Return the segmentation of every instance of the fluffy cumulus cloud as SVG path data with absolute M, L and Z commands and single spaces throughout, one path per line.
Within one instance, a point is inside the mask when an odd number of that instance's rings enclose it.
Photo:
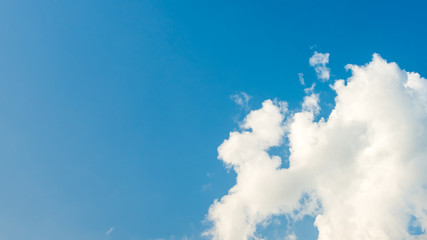
M 321 53 L 315 52 L 313 56 L 309 59 L 309 62 L 310 66 L 314 67 L 317 74 L 318 79 L 322 80 L 323 81 L 329 80 L 330 76 L 330 69 L 325 65 L 329 63 L 329 53 Z
M 315 216 L 315 225 L 319 231 L 318 240 L 377 240 L 400 239 L 427 239 L 427 234 L 411 235 L 410 227 L 418 226 L 424 232 L 427 225 L 427 80 L 416 73 L 410 73 L 400 69 L 396 63 L 388 63 L 378 55 L 374 55 L 372 61 L 364 66 L 348 65 L 353 75 L 346 80 L 337 80 L 332 86 L 337 95 L 334 108 L 327 118 L 318 120 L 319 98 L 313 91 L 308 91 L 300 111 L 290 113 L 284 103 L 266 100 L 260 109 L 250 112 L 243 123 L 239 132 L 231 132 L 229 138 L 222 143 L 218 149 L 220 159 L 237 173 L 236 183 L 225 196 L 213 203 L 209 210 L 208 218 L 212 223 L 212 228 L 205 233 L 215 240 L 241 240 L 262 238 L 255 233 L 257 225 L 265 222 L 273 216 L 286 215 L 291 219 L 297 220 L 306 215 Z M 287 138 L 290 152 L 288 168 L 283 168 L 281 157 L 269 155 L 269 149 L 282 144 Z M 296 235 L 289 235 L 287 239 L 295 239 Z

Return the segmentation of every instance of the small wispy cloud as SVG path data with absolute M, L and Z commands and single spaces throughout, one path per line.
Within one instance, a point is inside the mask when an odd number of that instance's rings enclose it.
M 298 73 L 298 77 L 301 84 L 301 85 L 305 85 L 305 81 L 304 78 L 303 73 Z
M 114 227 L 110 227 L 105 234 L 107 236 L 108 236 L 114 231 Z
M 248 104 L 251 97 L 247 93 L 243 92 L 240 92 L 240 93 L 232 95 L 230 97 L 236 104 L 242 107 L 247 110 L 249 109 L 249 105 Z
M 313 93 L 314 91 L 314 89 L 316 85 L 314 82 L 311 86 L 311 87 L 303 89 L 305 90 L 303 91 L 307 94 Z
M 297 240 L 297 236 L 294 234 L 290 234 L 292 235 L 287 236 L 286 240 Z
M 194 236 L 195 235 L 189 235 L 191 236 L 185 235 L 181 237 L 177 237 L 173 235 L 172 235 L 169 237 L 158 238 L 152 239 L 147 239 L 150 240 L 191 240 L 195 239 Z
M 325 81 L 329 80 L 330 76 L 330 69 L 325 65 L 329 63 L 329 53 L 319 53 L 316 51 L 315 51 L 313 56 L 309 59 L 309 62 L 310 66 L 314 67 L 317 74 L 318 79 Z

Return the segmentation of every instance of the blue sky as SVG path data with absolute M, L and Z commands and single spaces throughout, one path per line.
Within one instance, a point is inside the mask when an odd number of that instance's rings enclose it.
M 235 172 L 227 170 L 217 158 L 217 148 L 232 130 L 236 130 L 246 111 L 229 99 L 234 93 L 245 92 L 251 96 L 249 107 L 258 109 L 264 99 L 286 100 L 291 108 L 298 108 L 304 96 L 304 87 L 298 82 L 298 73 L 303 73 L 307 86 L 316 81 L 316 74 L 308 62 L 314 51 L 330 53 L 331 80 L 349 76 L 344 67 L 347 63 L 362 64 L 369 62 L 375 52 L 390 61 L 398 61 L 401 68 L 427 76 L 426 55 L 427 57 L 425 4 L 418 1 L 359 1 L 355 2 L 333 1 L 213 1 L 40 1 L 0 1 L 0 8 L 0 180 L 0 239 L 123 239 L 142 240 L 189 236 L 196 240 L 207 227 L 203 221 L 212 202 L 224 195 L 235 182 Z M 328 114 L 328 104 L 334 96 L 326 83 L 318 83 L 320 98 L 325 100 L 322 114 Z M 297 223 L 297 232 L 313 231 L 308 219 L 306 224 Z M 112 226 L 114 231 L 105 235 Z

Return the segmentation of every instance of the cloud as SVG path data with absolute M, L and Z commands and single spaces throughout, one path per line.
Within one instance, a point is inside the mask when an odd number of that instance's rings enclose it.
M 313 56 L 309 59 L 309 62 L 310 66 L 314 67 L 317 74 L 318 79 L 322 80 L 323 81 L 329 80 L 330 76 L 330 69 L 326 67 L 326 63 L 327 65 L 329 61 L 329 53 L 319 53 L 316 51 Z
M 347 65 L 353 76 L 345 80 L 337 80 L 332 87 L 337 95 L 334 108 L 327 119 L 315 120 L 319 110 L 319 99 L 314 90 L 307 93 L 300 111 L 290 113 L 277 102 L 269 100 L 263 101 L 262 108 L 250 112 L 242 124 L 240 132 L 231 132 L 229 137 L 218 148 L 219 158 L 237 173 L 236 183 L 227 194 L 210 206 L 207 218 L 213 225 L 205 234 L 216 240 L 244 240 L 256 237 L 256 228 L 258 224 L 264 223 L 273 216 L 286 215 L 293 220 L 298 220 L 307 215 L 315 217 L 315 225 L 319 231 L 318 240 L 343 240 L 426 239 L 427 234 L 412 235 L 408 229 L 413 225 L 418 226 L 425 232 L 427 225 L 427 81 L 416 73 L 410 73 L 400 69 L 396 63 L 388 63 L 378 55 L 374 55 L 371 62 L 363 66 Z M 281 168 L 282 159 L 278 156 L 271 156 L 268 150 L 284 143 L 287 137 L 290 152 L 288 168 Z M 297 239 L 292 233 L 287 239 Z
M 248 110 L 249 108 L 248 104 L 251 97 L 247 93 L 243 92 L 239 92 L 241 93 L 235 94 L 230 96 L 233 101 L 238 105 Z
M 297 238 L 295 234 L 290 234 L 292 235 L 288 235 L 286 239 L 287 240 L 297 240 Z
M 305 81 L 304 78 L 303 73 L 298 73 L 298 77 L 301 84 L 301 85 L 305 85 Z
M 110 227 L 109 230 L 104 234 L 107 236 L 108 236 L 114 231 L 114 227 Z

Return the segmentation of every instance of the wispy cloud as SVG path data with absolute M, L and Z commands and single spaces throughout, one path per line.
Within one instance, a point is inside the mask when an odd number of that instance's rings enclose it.
M 309 59 L 309 62 L 310 66 L 314 67 L 315 70 L 318 78 L 319 79 L 323 81 L 329 80 L 330 76 L 330 69 L 325 65 L 329 63 L 329 53 L 319 53 L 316 51 L 313 56 Z
M 287 240 L 297 240 L 297 236 L 294 234 L 290 234 L 292 235 L 288 235 L 286 239 Z
M 348 80 L 337 80 L 332 86 L 337 95 L 334 109 L 326 120 L 314 121 L 320 105 L 314 89 L 308 92 L 300 112 L 286 113 L 275 101 L 265 100 L 261 108 L 250 112 L 241 126 L 243 131 L 232 133 L 218 148 L 219 158 L 237 173 L 236 185 L 231 188 L 227 195 L 214 202 L 209 209 L 208 219 L 214 224 L 205 234 L 217 240 L 252 239 L 255 235 L 256 227 L 274 215 L 285 214 L 295 221 L 306 215 L 315 216 L 315 225 L 319 231 L 318 240 L 352 240 L 427 239 L 426 233 L 413 237 L 407 227 L 418 224 L 424 232 L 427 226 L 427 147 L 427 80 L 416 73 L 409 73 L 399 68 L 397 64 L 388 62 L 375 54 L 372 61 L 364 66 L 348 65 L 353 74 Z M 289 169 L 281 168 L 281 157 L 268 155 L 269 148 L 282 145 L 286 137 L 289 142 Z M 296 239 L 297 235 L 291 234 L 287 239 Z
M 114 231 L 114 227 L 110 227 L 105 234 L 107 236 L 108 236 Z
M 240 92 L 240 93 L 232 95 L 230 97 L 236 104 L 242 107 L 247 110 L 249 109 L 248 103 L 251 98 L 248 94 L 244 92 Z
M 298 73 L 298 77 L 301 84 L 301 85 L 305 85 L 305 82 L 303 73 Z

